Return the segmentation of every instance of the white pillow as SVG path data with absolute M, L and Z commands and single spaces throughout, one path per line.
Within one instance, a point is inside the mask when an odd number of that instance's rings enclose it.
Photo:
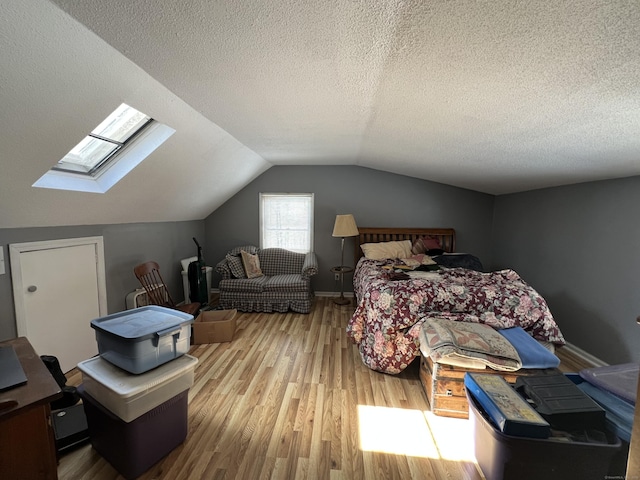
M 390 258 L 407 258 L 412 256 L 411 249 L 412 244 L 410 240 L 403 241 L 396 241 L 373 243 L 362 244 L 361 248 L 364 254 L 367 259 L 380 260 Z

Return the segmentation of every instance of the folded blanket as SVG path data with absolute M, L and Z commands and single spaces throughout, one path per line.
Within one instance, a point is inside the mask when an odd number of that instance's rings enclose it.
M 520 327 L 513 327 L 511 328 L 498 330 L 498 333 L 508 340 L 516 350 L 522 362 L 522 368 L 536 369 L 545 368 L 554 368 L 558 367 L 560 363 L 560 359 L 554 354 L 541 345 L 523 329 Z
M 506 339 L 490 326 L 478 323 L 453 321 L 441 318 L 428 318 L 421 327 L 420 337 L 420 348 L 423 354 L 430 356 L 434 362 L 446 363 L 461 366 L 458 362 L 470 360 L 477 364 L 488 366 L 493 369 L 503 371 L 515 371 L 521 368 L 522 364 L 516 350 Z

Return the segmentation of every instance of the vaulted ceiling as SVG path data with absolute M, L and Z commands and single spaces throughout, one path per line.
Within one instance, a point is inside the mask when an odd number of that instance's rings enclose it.
M 495 194 L 640 174 L 640 1 L 323 0 L 218 1 L 206 0 L 33 0 L 22 2 L 0 0 L 0 167 L 0 227 L 202 219 L 272 165 L 358 165 Z M 33 189 L 32 183 L 123 101 L 176 129 L 176 134 L 105 195 Z

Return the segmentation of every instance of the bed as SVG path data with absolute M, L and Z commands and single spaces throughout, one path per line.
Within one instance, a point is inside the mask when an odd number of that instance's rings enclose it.
M 544 299 L 514 271 L 508 269 L 495 272 L 484 272 L 465 263 L 476 258 L 472 255 L 456 253 L 455 230 L 450 228 L 360 228 L 355 253 L 354 292 L 356 299 L 356 309 L 347 326 L 347 334 L 358 347 L 364 364 L 374 370 L 390 374 L 401 373 L 420 353 L 419 337 L 421 326 L 430 319 L 435 318 L 489 325 L 495 329 L 521 327 L 535 339 L 548 344 L 563 345 L 565 341 Z M 396 267 L 404 264 L 396 258 L 370 259 L 363 257 L 363 249 L 377 243 L 410 241 L 413 246 L 418 239 L 427 237 L 437 241 L 442 251 L 430 250 L 428 256 L 436 261 L 438 270 L 405 271 Z

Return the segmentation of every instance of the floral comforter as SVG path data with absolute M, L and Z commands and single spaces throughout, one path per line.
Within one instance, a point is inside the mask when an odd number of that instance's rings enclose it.
M 363 362 L 371 369 L 392 374 L 399 373 L 407 367 L 419 352 L 419 328 L 425 320 L 432 317 L 487 324 L 497 329 L 520 326 L 536 339 L 561 345 L 566 343 L 543 297 L 514 271 L 509 269 L 486 273 L 460 268 L 444 268 L 436 272 L 411 272 L 408 279 L 391 280 L 389 271 L 381 267 L 392 264 L 390 260 L 377 261 L 362 258 L 358 263 L 354 277 L 354 292 L 358 303 L 355 311 L 347 327 L 347 334 L 358 346 Z

